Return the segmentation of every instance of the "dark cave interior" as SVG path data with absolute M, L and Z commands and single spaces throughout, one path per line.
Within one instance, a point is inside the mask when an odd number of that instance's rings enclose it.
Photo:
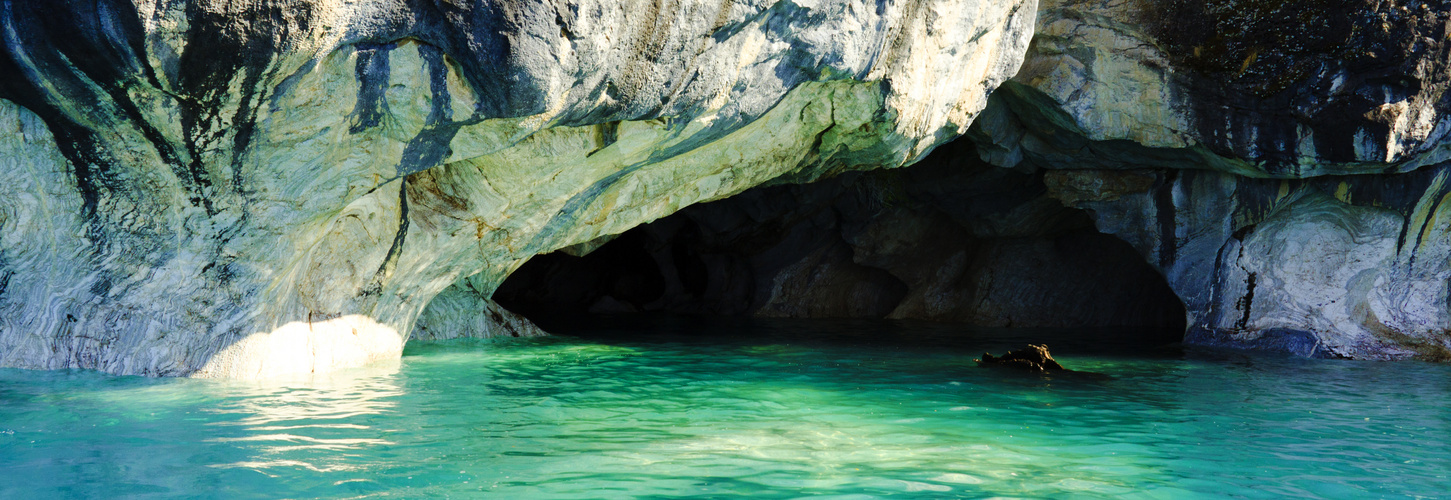
M 723 317 L 832 318 L 924 320 L 990 328 L 1077 328 L 1126 327 L 1177 334 L 1184 329 L 1184 307 L 1163 278 L 1128 243 L 1097 231 L 1087 213 L 1066 206 L 1049 196 L 1041 173 L 999 168 L 982 162 L 969 140 L 960 140 L 944 145 L 918 164 L 900 169 L 849 173 L 811 184 L 762 186 L 723 200 L 697 205 L 603 241 L 592 242 L 535 257 L 515 272 L 493 294 L 494 301 L 549 328 L 550 318 L 605 314 L 655 313 Z

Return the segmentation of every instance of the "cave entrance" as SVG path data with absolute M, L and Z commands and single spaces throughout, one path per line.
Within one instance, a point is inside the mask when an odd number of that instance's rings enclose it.
M 902 319 L 1019 330 L 1110 328 L 1142 337 L 1138 341 L 1162 345 L 1182 340 L 1186 310 L 1162 277 L 1128 243 L 1097 231 L 1089 215 L 1049 197 L 1041 172 L 1027 173 L 985 165 L 966 140 L 944 145 L 921 163 L 901 169 L 845 174 L 813 184 L 760 187 L 721 201 L 693 206 L 608 240 L 593 242 L 535 257 L 515 272 L 495 291 L 494 301 L 535 321 L 547 330 L 559 328 L 561 319 L 593 315 L 668 314 L 719 317 Z

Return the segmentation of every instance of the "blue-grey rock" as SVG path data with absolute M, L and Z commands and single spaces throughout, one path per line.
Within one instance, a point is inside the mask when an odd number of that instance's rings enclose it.
M 844 171 L 906 165 L 967 128 L 992 90 L 1016 71 L 1033 28 L 1035 0 L 530 1 L 138 0 L 69 0 L 0 2 L 0 229 L 0 367 L 91 368 L 115 373 L 249 378 L 315 372 L 397 359 L 420 314 L 435 296 L 469 276 L 486 293 L 529 256 L 619 233 L 697 202 L 721 198 L 762 183 L 800 181 Z
M 1443 1 L 1404 3 L 1354 0 L 1296 0 L 1281 2 L 1222 0 L 1136 2 L 1109 0 L 1090 2 L 1044 1 L 1024 69 L 998 91 L 969 134 L 987 161 L 1024 171 L 1050 169 L 1046 179 L 1056 198 L 1092 213 L 1099 229 L 1126 240 L 1163 273 L 1189 313 L 1187 343 L 1284 352 L 1302 356 L 1374 359 L 1451 359 L 1451 302 L 1444 208 L 1451 122 L 1451 49 L 1446 40 L 1451 4 Z

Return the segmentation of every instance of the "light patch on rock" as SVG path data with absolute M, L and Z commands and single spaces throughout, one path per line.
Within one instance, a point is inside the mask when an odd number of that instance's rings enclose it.
M 190 375 L 200 378 L 255 379 L 325 373 L 380 363 L 396 363 L 400 358 L 405 339 L 395 330 L 364 315 L 348 315 L 315 322 L 291 322 L 271 331 L 250 334 L 221 349 L 209 358 L 202 367 Z

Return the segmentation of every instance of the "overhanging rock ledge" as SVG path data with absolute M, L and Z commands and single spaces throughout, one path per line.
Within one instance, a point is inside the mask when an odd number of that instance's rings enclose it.
M 121 374 L 253 378 L 326 371 L 396 358 L 424 308 L 439 293 L 487 292 L 531 255 L 611 235 L 701 201 L 716 199 L 768 182 L 800 182 L 847 170 L 901 166 L 965 131 L 997 85 L 1016 73 L 1033 31 L 1035 0 L 654 2 L 621 1 L 338 2 L 327 0 L 245 2 L 96 0 L 65 2 L 6 2 L 0 6 L 0 240 L 0 366 L 46 369 L 87 368 Z

